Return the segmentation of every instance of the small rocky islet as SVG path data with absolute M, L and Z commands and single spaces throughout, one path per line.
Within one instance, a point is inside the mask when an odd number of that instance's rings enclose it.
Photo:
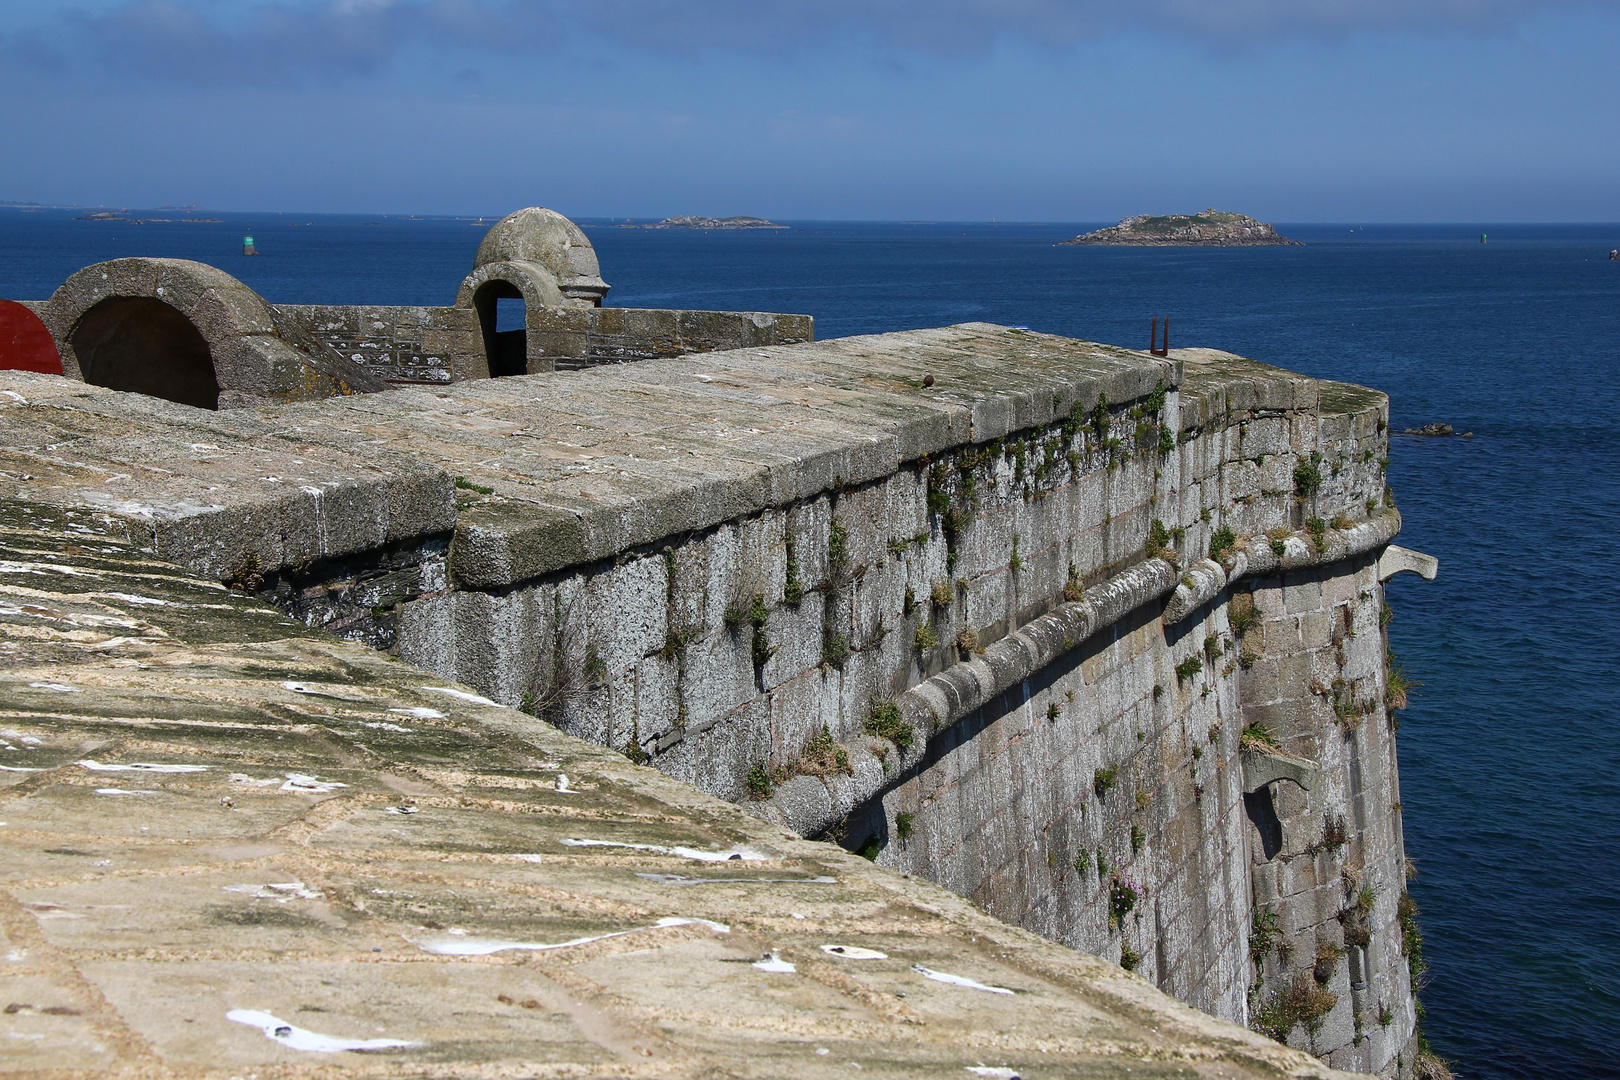
M 1235 246 L 1298 245 L 1302 243 L 1279 235 L 1272 225 L 1242 214 L 1218 211 L 1212 208 L 1193 215 L 1139 215 L 1123 219 L 1116 225 L 1081 235 L 1061 243 L 1067 245 L 1193 246 Z
M 720 218 L 683 215 L 664 219 L 658 222 L 649 224 L 622 226 L 628 228 L 657 229 L 715 229 L 730 230 L 753 229 L 785 229 L 790 227 L 772 222 L 766 219 L 749 216 L 736 216 Z

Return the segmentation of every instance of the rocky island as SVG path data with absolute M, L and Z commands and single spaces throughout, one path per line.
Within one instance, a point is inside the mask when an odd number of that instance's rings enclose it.
M 727 230 L 750 229 L 785 229 L 790 227 L 771 222 L 765 219 L 751 216 L 736 216 L 724 218 L 704 217 L 683 215 L 667 218 L 652 224 L 623 226 L 629 228 L 660 229 L 723 229 Z
M 1218 211 L 1212 208 L 1195 215 L 1141 215 L 1125 218 L 1116 225 L 1078 236 L 1062 244 L 1078 245 L 1193 246 L 1232 246 L 1295 245 L 1301 243 L 1278 235 L 1273 226 L 1241 214 Z

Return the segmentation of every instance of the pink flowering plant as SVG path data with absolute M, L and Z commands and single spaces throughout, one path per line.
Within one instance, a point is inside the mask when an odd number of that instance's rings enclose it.
M 1111 924 L 1117 926 L 1124 917 L 1136 908 L 1138 902 L 1145 892 L 1143 888 L 1127 877 L 1115 874 L 1110 883 Z

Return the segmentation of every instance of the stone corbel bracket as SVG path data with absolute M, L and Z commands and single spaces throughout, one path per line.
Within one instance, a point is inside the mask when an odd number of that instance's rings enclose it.
M 1064 604 L 987 647 L 983 653 L 956 664 L 899 695 L 894 702 L 914 731 L 910 745 L 904 748 L 872 737 L 844 747 L 850 762 L 850 773 L 819 777 L 801 774 L 779 785 L 769 799 L 750 804 L 755 814 L 807 837 L 822 834 L 868 800 L 877 797 L 909 769 L 923 762 L 933 736 L 1143 605 L 1169 595 L 1163 617 L 1166 626 L 1181 621 L 1237 579 L 1302 570 L 1359 555 L 1388 544 L 1401 528 L 1399 512 L 1389 509 L 1350 530 L 1330 530 L 1321 552 L 1299 537 L 1288 538 L 1283 556 L 1274 553 L 1266 536 L 1241 540 L 1225 564 L 1203 559 L 1184 572 L 1162 558 L 1151 557 L 1086 590 L 1078 600 Z
M 1246 795 L 1276 780 L 1290 780 L 1306 791 L 1310 791 L 1319 770 L 1318 763 L 1273 748 L 1257 746 L 1243 746 L 1240 753 L 1243 772 L 1243 790 Z
M 1378 565 L 1378 575 L 1380 582 L 1386 582 L 1398 573 L 1405 572 L 1416 573 L 1427 581 L 1433 581 L 1438 574 L 1439 561 L 1436 557 L 1410 549 L 1391 544 L 1384 551 L 1380 557 Z

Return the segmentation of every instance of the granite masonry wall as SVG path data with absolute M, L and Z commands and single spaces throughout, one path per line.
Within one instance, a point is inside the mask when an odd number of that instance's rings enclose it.
M 812 316 L 768 313 L 618 308 L 542 308 L 526 314 L 530 370 L 565 370 L 597 365 L 758 346 L 795 344 L 814 340 L 814 321 Z
M 1394 1075 L 1409 1064 L 1414 1019 L 1397 914 L 1403 867 L 1392 729 L 1385 707 L 1379 559 L 1400 526 L 1384 483 L 1387 399 L 1204 349 L 1162 357 L 976 324 L 407 390 L 228 416 L 159 403 L 129 413 L 121 396 L 81 386 L 71 426 L 99 465 L 30 463 L 30 498 L 112 508 L 154 552 L 414 663 L 808 835 L 830 837 L 886 866 L 939 881 L 1004 920 L 1126 964 L 1192 1005 L 1278 1034 L 1336 1064 Z M 60 395 L 4 445 L 58 445 L 69 393 L 37 376 L 17 392 Z M 130 458 L 165 445 L 163 475 L 130 479 Z

